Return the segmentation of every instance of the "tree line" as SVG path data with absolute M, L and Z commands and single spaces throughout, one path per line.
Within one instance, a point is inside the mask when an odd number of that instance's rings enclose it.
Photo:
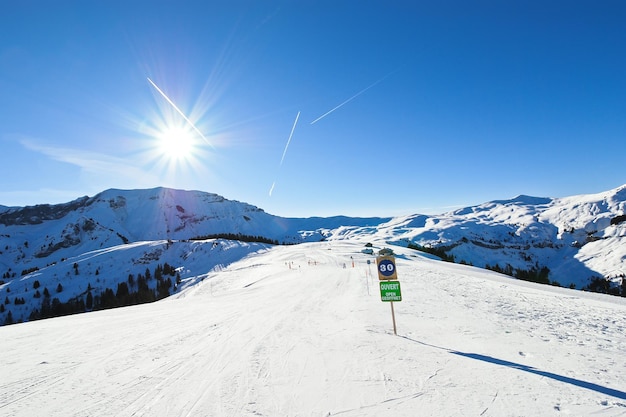
M 255 236 L 251 235 L 246 235 L 239 233 L 218 233 L 216 234 L 203 235 L 191 238 L 188 240 L 200 240 L 219 239 L 234 240 L 246 242 L 264 243 L 269 244 L 276 245 L 280 244 L 279 240 L 267 238 L 259 235 Z
M 152 302 L 168 297 L 181 283 L 180 275 L 173 266 L 165 263 L 156 266 L 152 272 L 148 267 L 143 274 L 130 274 L 126 280 L 118 283 L 115 291 L 109 287 L 97 292 L 89 283 L 84 293 L 65 302 L 61 302 L 58 297 L 52 297 L 47 288 L 43 289 L 43 295 L 37 290 L 34 298 L 42 298 L 41 305 L 30 313 L 29 320 L 31 321 L 68 315 L 73 314 Z M 5 324 L 13 324 L 14 320 L 10 309 L 5 318 Z M 11 304 L 7 296 L 4 304 L 0 304 L 0 310 L 5 311 L 5 304 Z M 26 300 L 15 298 L 14 305 L 24 304 Z M 39 282 L 35 281 L 33 285 L 35 289 L 39 288 Z M 57 292 L 63 291 L 60 283 L 57 287 Z

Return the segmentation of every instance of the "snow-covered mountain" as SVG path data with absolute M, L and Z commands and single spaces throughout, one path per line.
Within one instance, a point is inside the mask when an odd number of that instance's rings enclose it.
M 143 284 L 154 291 L 166 285 L 165 295 L 180 291 L 204 279 L 207 275 L 253 252 L 263 251 L 273 244 L 294 244 L 347 239 L 364 244 L 374 242 L 429 250 L 456 261 L 510 273 L 531 270 L 546 272 L 550 281 L 566 286 L 585 287 L 593 277 L 606 278 L 619 285 L 626 270 L 626 185 L 603 193 L 562 198 L 541 198 L 520 196 L 511 200 L 495 201 L 434 216 L 416 215 L 393 218 L 354 218 L 341 216 L 328 218 L 283 218 L 266 213 L 261 209 L 245 203 L 228 200 L 215 194 L 159 188 L 146 190 L 107 190 L 93 197 L 84 197 L 65 204 L 24 207 L 0 207 L 0 303 L 0 324 L 13 321 L 26 321 L 47 309 L 63 310 L 65 303 L 87 303 L 87 297 L 104 297 L 107 290 L 115 294 L 137 291 Z M 161 276 L 165 265 L 169 281 Z
M 522 195 L 510 200 L 493 201 L 435 216 L 418 215 L 396 218 L 378 228 L 378 236 L 396 244 L 405 245 L 413 243 L 426 247 L 445 249 L 446 254 L 454 256 L 455 262 L 463 262 L 482 267 L 497 265 L 499 270 L 524 270 L 549 268 L 549 280 L 564 286 L 586 287 L 593 277 L 610 280 L 619 285 L 626 272 L 626 185 L 602 193 L 561 198 L 539 198 Z

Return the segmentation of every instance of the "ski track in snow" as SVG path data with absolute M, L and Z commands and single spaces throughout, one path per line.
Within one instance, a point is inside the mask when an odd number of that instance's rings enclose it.
M 0 327 L 0 416 L 342 416 L 549 416 L 572 415 L 626 416 L 626 304 L 626 300 L 520 282 L 484 270 L 427 259 L 411 251 L 395 247 L 403 301 L 395 304 L 398 336 L 393 335 L 389 304 L 380 301 L 375 265 L 365 263 L 374 257 L 360 253 L 363 246 L 340 241 L 277 247 L 249 257 L 211 274 L 200 284 L 178 297 L 151 304 Z

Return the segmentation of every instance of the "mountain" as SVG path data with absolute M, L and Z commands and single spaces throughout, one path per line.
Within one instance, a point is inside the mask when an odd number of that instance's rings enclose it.
M 599 281 L 609 290 L 619 293 L 626 268 L 626 185 L 603 193 L 562 198 L 541 198 L 526 196 L 490 202 L 434 216 L 415 215 L 392 218 L 355 218 L 342 216 L 326 218 L 285 218 L 269 214 L 257 207 L 209 193 L 158 188 L 146 190 L 107 190 L 93 197 L 83 197 L 65 204 L 22 207 L 0 207 L 0 283 L 0 323 L 23 321 L 76 311 L 118 306 L 138 301 L 149 301 L 182 291 L 202 281 L 208 274 L 250 254 L 265 251 L 277 244 L 299 244 L 310 242 L 349 240 L 365 245 L 372 242 L 430 251 L 445 259 L 504 272 L 524 279 L 539 280 L 577 288 L 584 288 Z
M 436 216 L 415 215 L 392 219 L 389 223 L 380 226 L 378 235 L 395 244 L 402 245 L 416 244 L 443 250 L 457 262 L 463 262 L 482 267 L 498 265 L 500 270 L 524 270 L 549 268 L 549 280 L 565 286 L 586 287 L 594 276 L 620 284 L 626 272 L 626 185 L 602 193 L 561 198 L 540 198 L 521 195 L 513 199 L 494 201 Z
M 71 311 L 89 310 L 90 306 L 111 307 L 119 304 L 111 300 L 111 293 L 145 291 L 140 300 L 126 300 L 123 304 L 135 301 L 152 301 L 151 291 L 159 290 L 159 285 L 167 285 L 160 295 L 173 293 L 201 281 L 212 270 L 221 268 L 249 253 L 266 249 L 273 243 L 290 244 L 324 240 L 334 229 L 345 227 L 368 227 L 389 219 L 336 217 L 330 218 L 292 219 L 273 216 L 249 204 L 228 200 L 218 195 L 202 192 L 157 188 L 146 190 L 107 190 L 91 198 L 83 197 L 66 204 L 0 208 L 0 269 L 2 276 L 0 287 L 0 323 L 24 321 Z M 161 283 L 149 276 L 164 266 L 175 268 Z

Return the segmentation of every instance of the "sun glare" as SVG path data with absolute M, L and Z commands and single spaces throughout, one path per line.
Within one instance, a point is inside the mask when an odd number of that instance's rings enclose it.
M 170 127 L 161 132 L 158 138 L 159 142 L 158 146 L 160 152 L 164 158 L 172 160 L 182 160 L 189 159 L 192 155 L 194 151 L 196 141 L 194 132 L 182 127 Z

